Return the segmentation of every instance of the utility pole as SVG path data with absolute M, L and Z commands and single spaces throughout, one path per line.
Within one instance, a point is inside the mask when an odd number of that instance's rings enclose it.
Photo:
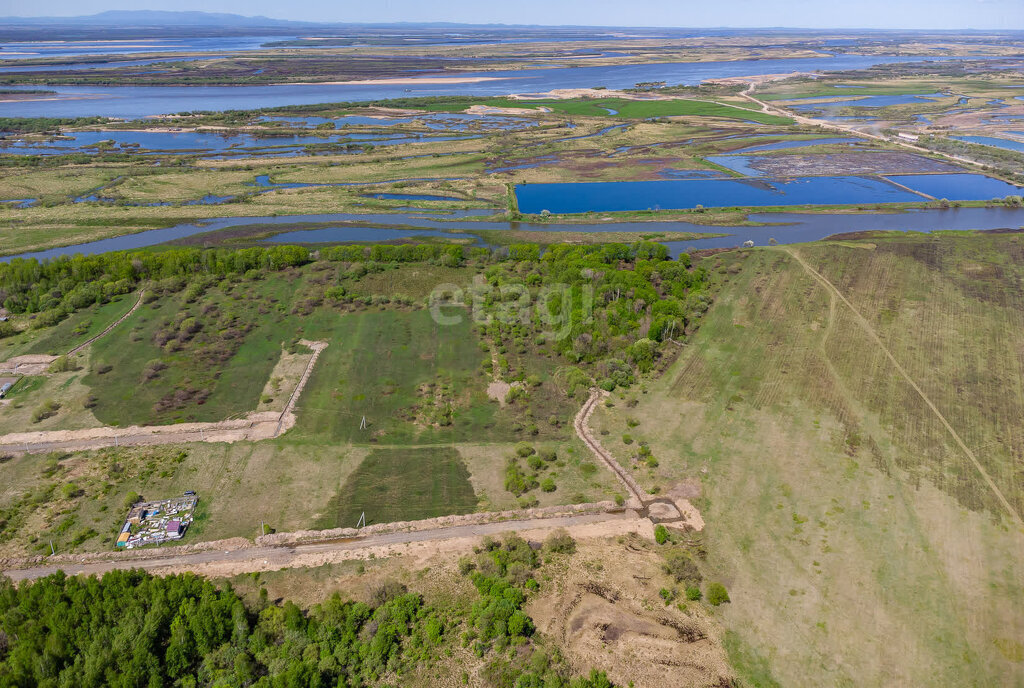
M 52 540 L 50 540 L 51 551 L 51 555 L 55 555 L 55 548 L 54 548 Z
M 363 430 L 367 429 L 367 423 L 365 415 L 362 418 L 359 430 Z
M 265 525 L 263 520 L 261 520 L 261 524 L 260 533 L 261 536 L 265 534 Z
M 358 529 L 362 527 L 365 527 L 366 523 L 365 522 L 365 510 L 361 515 L 356 527 Z

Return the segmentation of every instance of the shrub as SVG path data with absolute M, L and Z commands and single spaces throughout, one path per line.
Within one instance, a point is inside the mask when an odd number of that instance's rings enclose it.
M 79 370 L 81 366 L 78 365 L 77 362 L 65 355 L 59 357 L 51 363 L 48 369 L 50 373 L 59 373 Z
M 669 531 L 664 525 L 658 524 L 654 530 L 654 536 L 657 544 L 662 545 L 666 543 L 669 539 Z
M 687 600 L 692 601 L 697 601 L 701 599 L 703 595 L 701 590 L 698 586 L 694 585 L 686 586 L 686 590 L 685 592 Z
M 624 444 L 629 445 L 633 443 L 633 439 L 631 435 L 627 434 L 623 434 L 622 436 L 622 440 Z
M 132 491 L 127 494 L 124 499 L 123 504 L 123 510 L 128 510 L 136 503 L 142 499 L 141 495 L 136 492 Z
M 60 404 L 52 400 L 48 400 L 35 409 L 31 416 L 31 423 L 37 423 L 45 419 L 54 416 L 60 408 Z
M 535 453 L 535 449 L 529 444 L 525 442 L 521 442 L 516 445 L 515 450 L 517 455 L 524 458 L 532 455 Z
M 531 477 L 524 474 L 516 461 L 511 460 L 506 467 L 504 486 L 507 491 L 519 496 L 537 486 L 536 481 Z
M 538 471 L 544 467 L 544 462 L 538 455 L 534 455 L 527 458 L 527 463 L 532 470 Z
M 557 488 L 556 484 L 553 478 L 547 476 L 540 484 L 541 490 L 545 492 L 554 492 Z
M 159 376 L 160 372 L 167 368 L 167 364 L 158 359 L 154 359 L 147 362 L 144 367 L 142 374 L 142 382 L 145 383 L 154 380 Z
M 687 552 L 679 550 L 675 550 L 667 554 L 664 566 L 665 571 L 674 578 L 676 582 L 699 582 L 701 579 L 701 574 L 696 564 Z
M 659 595 L 663 600 L 666 606 L 672 602 L 675 599 L 676 595 L 675 591 L 669 589 L 663 588 L 659 591 Z
M 576 542 L 566 530 L 562 529 L 558 529 L 549 534 L 544 543 L 544 549 L 549 552 L 569 554 L 576 552 Z
M 725 587 L 721 584 L 717 582 L 710 582 L 707 587 L 707 596 L 708 602 L 714 606 L 718 606 L 724 603 L 728 603 L 731 601 Z
M 624 496 L 620 494 L 616 494 L 614 498 L 614 501 L 617 506 L 623 506 L 625 502 Z

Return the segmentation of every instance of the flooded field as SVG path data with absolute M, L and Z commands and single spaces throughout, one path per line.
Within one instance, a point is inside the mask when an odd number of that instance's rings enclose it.
M 916 154 L 893 151 L 877 151 L 828 154 L 743 155 L 707 156 L 709 161 L 748 176 L 764 176 L 768 177 L 818 175 L 845 175 L 923 173 L 950 173 L 962 171 L 958 166 Z
M 269 123 L 281 122 L 293 127 L 312 128 L 330 123 L 338 130 L 348 126 L 390 126 L 420 124 L 431 130 L 456 131 L 466 130 L 471 127 L 487 130 L 513 130 L 540 125 L 539 121 L 524 117 L 462 113 L 418 113 L 414 116 L 404 117 L 352 115 L 330 118 L 315 116 L 265 116 L 258 119 L 262 122 Z
M 7 136 L 0 138 L 0 154 L 27 155 L 53 155 L 107 152 L 148 154 L 165 153 L 186 153 L 241 156 L 266 154 L 281 155 L 298 155 L 315 152 L 315 147 L 331 144 L 343 146 L 349 144 L 358 145 L 391 146 L 424 141 L 443 141 L 464 140 L 475 136 L 434 136 L 409 134 L 355 133 L 313 135 L 237 134 L 223 134 L 214 132 L 122 131 L 76 131 L 53 137 L 25 137 Z

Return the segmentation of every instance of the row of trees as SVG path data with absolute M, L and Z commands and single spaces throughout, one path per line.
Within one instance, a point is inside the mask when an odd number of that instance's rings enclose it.
M 55 311 L 62 316 L 93 303 L 103 303 L 112 296 L 130 292 L 146 281 L 176 280 L 183 285 L 198 276 L 223 277 L 234 274 L 243 274 L 252 270 L 279 270 L 301 265 L 310 261 L 310 251 L 304 247 L 283 245 L 237 249 L 175 249 L 158 252 L 121 252 L 86 255 L 64 256 L 50 260 L 16 259 L 0 266 L 0 300 L 11 313 L 36 313 Z

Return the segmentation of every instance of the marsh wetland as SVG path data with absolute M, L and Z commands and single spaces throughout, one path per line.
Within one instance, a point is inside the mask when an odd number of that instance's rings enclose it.
M 259 35 L 235 28 L 79 27 L 61 39 L 30 23 L 0 28 L 0 385 L 0 563 L 18 586 L 0 577 L 0 683 L 84 685 L 78 654 L 118 677 L 145 665 L 134 685 L 285 685 L 373 685 L 594 688 L 625 686 L 1019 685 L 1024 679 L 1024 483 L 1021 479 L 1024 211 L 1024 34 L 768 30 L 594 29 L 576 27 L 280 26 Z M 149 664 L 129 667 L 89 645 L 46 657 L 23 618 L 34 590 L 75 590 L 81 574 L 109 572 L 84 597 L 118 585 L 136 617 L 212 604 L 226 640 L 199 651 L 193 628 L 169 614 Z M 199 492 L 180 550 L 115 551 L 138 530 L 132 508 Z M 139 590 L 187 601 L 149 605 Z

